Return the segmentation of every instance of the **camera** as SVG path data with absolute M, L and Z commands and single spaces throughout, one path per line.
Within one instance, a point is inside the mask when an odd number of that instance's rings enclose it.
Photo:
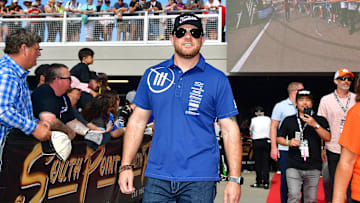
M 310 108 L 304 108 L 304 114 L 310 115 L 310 117 L 312 113 L 312 109 Z

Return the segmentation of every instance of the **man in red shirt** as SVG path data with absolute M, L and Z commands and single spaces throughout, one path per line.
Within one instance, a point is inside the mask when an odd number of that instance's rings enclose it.
M 31 7 L 28 11 L 28 12 L 30 15 L 31 13 L 30 18 L 39 18 L 38 14 L 42 12 L 41 11 L 38 7 L 38 3 L 35 1 L 36 2 L 32 2 Z M 30 28 L 32 32 L 38 33 L 40 28 L 39 23 L 40 22 L 32 21 L 30 23 Z

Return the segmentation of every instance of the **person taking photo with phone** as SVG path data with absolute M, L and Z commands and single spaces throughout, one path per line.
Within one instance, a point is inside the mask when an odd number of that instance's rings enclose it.
M 294 115 L 286 117 L 281 125 L 280 129 L 277 136 L 277 143 L 285 146 L 289 146 L 286 175 L 288 190 L 288 203 L 298 203 L 301 198 L 301 188 L 303 185 L 303 192 L 304 202 L 317 202 L 317 192 L 322 163 L 321 156 L 321 140 L 329 141 L 331 137 L 328 122 L 324 117 L 314 115 L 312 108 L 313 104 L 313 97 L 310 90 L 303 89 L 297 91 L 296 98 L 297 113 Z

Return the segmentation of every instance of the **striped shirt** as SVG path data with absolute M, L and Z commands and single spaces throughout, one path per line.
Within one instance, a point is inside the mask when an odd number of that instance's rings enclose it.
M 34 131 L 36 127 L 36 120 L 33 115 L 33 112 L 31 100 L 30 93 L 26 80 L 26 78 L 29 73 L 30 72 L 25 70 L 21 67 L 6 53 L 0 60 L 0 140 L 1 142 L 8 131 L 12 128 L 18 128 L 23 132 L 28 135 Z

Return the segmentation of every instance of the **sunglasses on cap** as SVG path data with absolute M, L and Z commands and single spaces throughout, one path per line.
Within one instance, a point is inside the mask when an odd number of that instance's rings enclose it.
M 177 38 L 181 38 L 185 36 L 188 30 L 190 32 L 191 36 L 197 39 L 201 37 L 202 35 L 203 34 L 201 29 L 195 28 L 178 28 L 174 33 Z
M 347 80 L 351 82 L 354 80 L 353 78 L 344 76 L 343 77 L 339 77 L 336 79 L 343 81 Z

